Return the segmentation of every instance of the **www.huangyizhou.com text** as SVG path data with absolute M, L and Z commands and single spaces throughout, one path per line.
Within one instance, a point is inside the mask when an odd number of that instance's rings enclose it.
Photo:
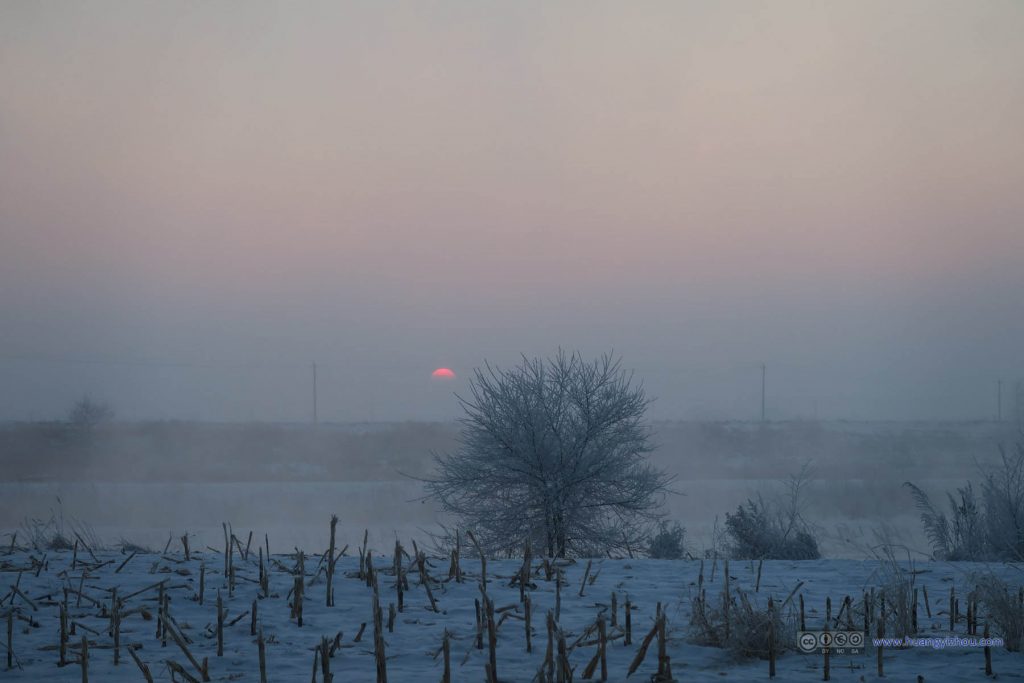
M 910 637 L 898 638 L 872 638 L 874 647 L 929 647 L 934 649 L 957 648 L 1000 647 L 1004 646 L 1004 640 L 1000 638 L 964 637 L 952 636 L 948 637 L 934 637 L 914 638 Z

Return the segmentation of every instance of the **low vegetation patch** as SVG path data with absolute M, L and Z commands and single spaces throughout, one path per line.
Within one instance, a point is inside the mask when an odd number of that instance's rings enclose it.
M 922 524 L 930 542 L 935 559 L 955 561 L 1024 561 L 1024 444 L 1018 444 L 1012 454 L 1002 451 L 1000 465 L 994 469 L 982 472 L 982 480 L 977 490 L 971 481 L 958 488 L 955 495 L 947 492 L 948 514 L 932 503 L 928 495 L 911 481 L 904 484 L 911 492 L 921 516 Z
M 682 559 L 686 556 L 685 529 L 677 522 L 670 523 L 663 521 L 659 525 L 656 532 L 651 536 L 647 550 L 648 556 L 653 559 Z
M 804 494 L 809 478 L 809 469 L 806 465 L 799 474 L 790 477 L 784 495 L 772 500 L 766 500 L 760 496 L 748 500 L 737 508 L 736 513 L 726 513 L 725 520 L 726 550 L 729 556 L 735 559 L 775 559 L 802 560 L 819 559 L 821 555 L 812 525 L 806 520 Z

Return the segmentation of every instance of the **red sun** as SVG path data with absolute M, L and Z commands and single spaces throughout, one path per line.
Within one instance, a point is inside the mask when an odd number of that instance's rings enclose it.
M 433 371 L 431 375 L 432 378 L 437 379 L 448 380 L 455 379 L 456 375 L 451 369 L 445 367 L 441 367 Z

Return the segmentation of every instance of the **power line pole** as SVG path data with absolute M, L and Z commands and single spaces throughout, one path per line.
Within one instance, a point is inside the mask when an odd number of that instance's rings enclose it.
M 317 378 L 317 367 L 315 361 L 312 365 L 312 388 L 313 410 L 313 423 L 318 424 L 318 401 Z
M 766 416 L 765 404 L 766 384 L 766 367 L 763 363 L 761 367 L 762 371 L 761 396 L 761 422 L 765 422 Z
M 1002 422 L 1002 380 L 998 378 L 997 383 L 997 422 Z
M 1015 414 L 1018 430 L 1024 432 L 1024 381 L 1018 379 L 1015 384 Z
M 1017 380 L 1015 384 L 1015 414 L 1018 430 L 1024 433 L 1024 380 Z

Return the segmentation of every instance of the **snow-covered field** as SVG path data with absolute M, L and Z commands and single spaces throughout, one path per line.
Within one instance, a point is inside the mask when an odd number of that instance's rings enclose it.
M 0 616 L 13 611 L 14 669 L 5 671 L 0 658 L 0 679 L 14 681 L 79 681 L 82 673 L 76 658 L 84 635 L 89 641 L 89 675 L 91 681 L 143 681 L 143 675 L 126 650 L 133 646 L 156 680 L 173 680 L 166 660 L 173 660 L 198 679 L 199 673 L 170 636 L 164 646 L 156 636 L 157 583 L 162 581 L 169 598 L 169 612 L 197 662 L 207 659 L 210 680 L 259 681 L 258 650 L 249 613 L 254 602 L 266 644 L 267 681 L 312 680 L 314 649 L 324 637 L 339 644 L 329 662 L 335 681 L 376 681 L 371 589 L 358 575 L 360 562 L 352 545 L 337 564 L 334 582 L 335 606 L 325 607 L 325 577 L 320 555 L 307 555 L 302 627 L 291 615 L 290 603 L 297 557 L 275 551 L 268 569 L 270 597 L 260 597 L 257 547 L 259 538 L 245 559 L 234 553 L 236 588 L 229 592 L 220 551 L 197 547 L 188 562 L 178 541 L 165 553 L 135 554 L 110 551 L 60 551 L 0 550 Z M 617 628 L 609 625 L 608 680 L 623 681 L 645 635 L 651 630 L 659 601 L 667 614 L 667 651 L 674 676 L 680 681 L 767 680 L 768 663 L 760 660 L 736 661 L 724 650 L 691 644 L 688 639 L 691 605 L 702 564 L 698 561 L 594 560 L 585 586 L 586 561 L 565 564 L 559 623 L 565 634 L 576 681 L 598 649 L 589 637 L 572 647 L 601 612 L 610 621 L 611 594 L 617 594 Z M 475 599 L 479 599 L 480 562 L 463 558 L 464 583 L 449 580 L 449 558 L 433 558 L 426 564 L 438 612 L 434 612 L 416 566 L 405 559 L 409 588 L 391 633 L 387 631 L 388 605 L 397 601 L 392 549 L 380 553 L 371 546 L 383 613 L 387 671 L 389 681 L 440 681 L 444 658 L 438 655 L 445 629 L 451 633 L 451 664 L 453 681 L 483 681 L 488 658 L 487 635 L 477 650 Z M 780 605 L 798 585 L 805 602 L 808 630 L 822 626 L 826 598 L 831 598 L 835 614 L 847 594 L 855 600 L 882 582 L 877 561 L 825 560 L 799 562 L 765 561 L 756 593 L 757 563 L 735 561 L 728 566 L 733 596 L 742 591 L 760 608 L 770 595 Z M 531 681 L 543 663 L 548 640 L 544 616 L 555 607 L 555 581 L 546 579 L 539 560 L 533 562 L 532 612 L 533 652 L 526 652 L 524 612 L 517 587 L 509 586 L 522 560 L 495 560 L 487 563 L 487 591 L 497 611 L 497 676 L 500 681 Z M 884 651 L 885 677 L 897 681 L 983 681 L 985 656 L 980 648 L 909 648 Z M 971 573 L 992 570 L 1015 587 L 1024 582 L 1020 566 L 916 563 L 916 585 L 929 590 L 931 619 L 921 604 L 918 630 L 923 637 L 948 635 L 948 603 L 950 586 L 963 596 L 971 587 Z M 787 652 L 779 657 L 777 681 L 821 681 L 823 657 Z M 869 646 L 867 654 L 831 658 L 832 681 L 858 681 L 875 679 L 875 653 Z M 993 647 L 993 669 L 1002 679 L 1024 679 L 1024 656 Z M 720 603 L 724 566 L 709 560 L 702 563 L 708 602 Z M 113 588 L 121 600 L 120 665 L 113 665 L 110 607 Z M 68 615 L 76 633 L 68 638 L 67 666 L 59 666 L 60 605 L 66 595 Z M 226 609 L 223 657 L 216 656 L 216 599 L 218 591 Z M 656 642 L 630 680 L 649 680 L 658 668 Z M 632 645 L 623 644 L 624 603 L 631 601 Z M 201 566 L 205 566 L 204 604 L 197 600 Z M 966 634 L 962 616 L 955 633 Z

